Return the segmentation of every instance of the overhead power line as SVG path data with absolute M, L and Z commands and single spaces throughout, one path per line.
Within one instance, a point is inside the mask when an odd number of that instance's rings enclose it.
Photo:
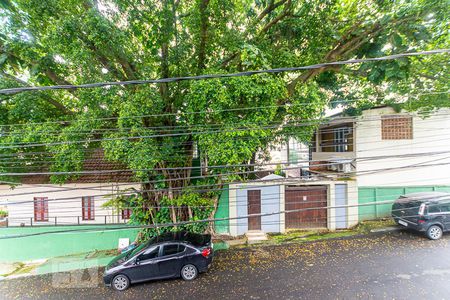
M 170 188 L 148 189 L 135 190 L 131 191 L 128 190 L 117 193 L 123 196 L 146 192 L 158 192 L 169 191 L 173 192 L 177 191 L 188 190 L 192 192 L 205 192 L 221 191 L 226 190 L 222 187 L 225 183 L 220 184 L 216 184 L 196 185 Z M 431 164 L 428 163 L 437 161 L 448 160 L 450 157 L 443 158 L 440 158 L 414 164 L 396 167 L 372 169 L 368 170 L 353 172 L 349 174 L 342 174 L 347 177 L 351 176 L 362 176 L 376 173 L 415 168 L 419 168 L 437 166 L 450 165 L 450 162 Z M 300 177 L 273 179 L 261 179 L 257 181 L 258 183 L 288 181 L 300 180 L 305 178 L 300 176 Z M 72 196 L 70 197 L 53 198 L 48 200 L 52 202 L 55 201 L 79 199 L 80 196 Z M 34 201 L 19 201 L 17 202 L 4 202 L 0 204 L 7 205 L 11 205 L 25 203 Z M 225 184 L 243 184 L 248 183 L 247 181 L 242 181 L 238 182 L 231 182 Z M 103 197 L 108 195 L 102 194 L 88 195 L 95 197 Z M 252 173 L 256 171 L 245 172 L 248 173 Z M 219 186 L 221 188 L 211 188 Z M 239 172 L 231 173 L 232 174 L 236 174 Z M 286 170 L 291 168 L 285 168 Z
M 259 74 L 270 74 L 288 72 L 292 72 L 315 69 L 331 66 L 362 63 L 367 62 L 381 61 L 398 59 L 405 57 L 440 54 L 445 53 L 449 53 L 450 49 L 435 49 L 435 50 L 415 52 L 406 53 L 402 53 L 380 57 L 359 59 L 354 59 L 316 64 L 298 67 L 280 68 L 260 70 L 242 72 L 226 74 L 208 74 L 204 75 L 166 78 L 145 80 L 116 81 L 112 82 L 103 82 L 74 85 L 35 86 L 31 87 L 25 87 L 4 89 L 0 90 L 0 94 L 15 94 L 28 91 L 65 90 L 70 90 L 84 88 L 93 88 L 111 86 L 136 85 L 162 83 L 167 83 L 194 80 L 199 80 L 236 77 L 249 76 Z
M 144 208 L 147 209 L 160 209 L 164 208 L 173 209 L 182 209 L 187 207 L 194 208 L 209 208 L 216 207 L 213 205 L 147 205 L 131 205 L 123 205 L 119 207 L 113 206 L 95 206 L 94 211 L 96 210 L 95 217 L 104 215 L 96 213 L 98 212 L 110 212 L 116 210 L 117 208 L 122 209 Z M 70 201 L 60 201 L 52 203 L 49 213 L 49 218 L 64 216 L 68 213 L 73 212 L 79 212 L 82 210 L 81 197 Z M 22 214 L 24 213 L 33 214 L 33 206 L 34 202 L 30 201 L 31 202 L 19 202 L 28 205 L 21 207 L 14 207 L 13 211 L 10 212 L 14 214 L 13 219 L 29 219 L 29 217 L 15 217 L 18 213 Z M 264 193 L 265 204 L 275 204 L 279 203 L 280 195 L 280 191 L 272 193 Z M 227 204 L 227 207 L 237 207 L 252 206 L 252 204 L 248 204 L 246 196 L 236 196 L 234 203 Z M 347 195 L 354 195 L 361 200 L 367 200 L 372 198 L 372 196 L 359 196 L 359 191 L 347 191 Z M 267 185 L 251 185 L 252 189 L 271 186 L 266 184 Z M 385 197 L 398 196 L 398 192 L 390 194 L 383 194 Z M 289 202 L 289 204 L 299 204 L 305 202 L 302 200 L 298 202 Z M 321 201 L 308 201 L 308 203 L 323 203 L 322 199 Z M 80 205 L 74 206 L 60 205 L 64 203 L 72 205 L 78 204 Z M 239 189 L 248 188 L 248 186 L 239 188 Z M 276 202 L 266 202 L 272 200 Z M 63 215 L 54 215 L 60 213 Z M 394 182 L 397 183 L 404 183 L 402 182 Z M 235 190 L 231 188 L 228 190 Z M 300 187 L 303 185 L 297 185 Z
M 284 103 L 286 104 L 246 107 L 239 107 L 224 109 L 211 109 L 199 111 L 180 111 L 172 113 L 147 114 L 105 117 L 95 117 L 79 119 L 62 120 L 39 122 L 33 122 L 9 124 L 0 124 L 0 127 L 24 126 L 48 124 L 58 124 L 63 125 L 77 121 L 104 121 L 122 119 L 130 119 L 141 118 L 158 117 L 187 115 L 204 114 L 212 114 L 224 112 L 232 112 L 234 111 L 239 112 L 253 110 L 275 108 L 285 107 L 290 108 L 301 106 L 307 106 L 312 104 L 310 103 Z M 353 103 L 362 100 L 368 100 L 372 101 L 385 100 L 385 98 L 380 97 L 378 98 L 369 98 L 371 99 L 364 98 L 341 100 L 333 100 L 329 102 L 335 104 Z M 429 90 L 429 91 L 416 94 L 409 94 L 409 96 L 413 96 L 417 98 L 424 95 L 439 94 L 445 94 L 450 92 L 450 90 L 443 91 Z M 165 128 L 170 127 L 179 127 L 177 126 L 164 126 Z M 220 126 L 224 124 L 216 124 Z
M 242 132 L 256 130 L 278 129 L 282 130 L 286 128 L 291 128 L 304 127 L 316 125 L 326 124 L 323 119 L 309 119 L 304 122 L 296 122 L 284 124 L 279 124 L 270 126 L 250 127 L 245 127 L 245 125 L 239 128 L 225 128 L 220 130 L 204 131 L 197 131 L 173 133 L 128 136 L 96 138 L 88 138 L 81 140 L 64 141 L 43 143 L 13 143 L 0 146 L 0 149 L 8 149 L 25 148 L 47 146 L 67 145 L 72 144 L 78 144 L 98 142 L 107 141 L 128 140 L 147 139 L 152 138 L 175 137 L 209 134 L 224 133 Z M 369 118 L 359 119 L 354 117 L 349 119 L 349 122 L 368 122 L 380 120 L 376 118 Z M 444 114 L 440 114 L 437 116 L 441 116 Z
M 69 175 L 78 174 L 82 175 L 91 174 L 104 174 L 128 172 L 147 171 L 166 171 L 189 170 L 196 170 L 205 168 L 212 169 L 226 169 L 240 167 L 244 168 L 247 167 L 253 167 L 274 166 L 286 164 L 296 164 L 316 162 L 320 162 L 324 159 L 319 160 L 298 160 L 294 162 L 290 161 L 273 162 L 265 163 L 243 164 L 218 165 L 204 166 L 173 167 L 159 168 L 128 169 L 95 170 L 83 171 L 77 171 L 33 172 L 8 172 L 0 173 L 0 176 L 29 176 L 52 175 Z M 405 158 L 428 155 L 437 155 L 449 153 L 450 149 L 446 151 L 437 151 L 417 153 L 402 154 L 385 156 L 384 155 L 378 156 L 355 157 L 354 161 L 365 160 L 376 160 L 390 158 L 400 158 L 405 157 Z M 327 163 L 325 164 L 318 164 L 313 166 L 325 166 L 331 164 Z M 188 178 L 178 178 L 175 180 L 186 179 Z M 335 164 L 342 164 L 342 162 L 332 163 Z M 227 174 L 217 174 L 220 175 L 229 175 Z
M 0 155 L 0 165 L 17 165 L 21 163 L 30 163 L 24 167 L 37 167 L 40 163 L 43 167 L 46 163 L 61 162 L 79 162 L 89 160 L 89 156 L 82 159 L 57 159 L 53 154 L 57 154 L 57 152 L 46 151 L 44 152 L 19 152 Z M 447 127 L 431 127 L 427 128 L 419 128 L 415 129 L 415 132 L 432 132 L 436 133 L 440 131 L 444 131 L 450 129 Z M 372 144 L 372 141 L 363 141 L 373 138 L 377 134 L 372 134 L 357 138 L 362 142 L 358 142 L 358 145 L 368 144 Z M 186 149 L 174 149 L 169 152 L 172 154 L 179 154 L 186 155 L 190 153 L 190 151 Z M 251 140 L 252 138 L 244 136 L 226 138 L 237 141 L 242 141 Z M 99 150 L 96 148 L 82 148 L 78 151 L 85 153 L 93 152 Z M 188 146 L 193 144 L 193 142 L 181 142 L 176 144 L 179 146 Z M 332 147 L 342 145 L 341 143 L 327 143 L 324 147 Z M 309 150 L 292 150 L 298 153 L 309 153 Z M 435 120 L 430 119 L 421 122 L 442 122 L 442 120 Z M 321 139 L 321 142 L 332 142 L 336 139 Z M 323 133 L 334 132 L 333 130 L 322 130 L 319 132 Z M 441 133 L 436 135 L 430 135 L 426 137 L 442 137 Z M 427 142 L 441 141 L 445 139 L 434 139 L 432 140 L 425 141 Z M 366 125 L 366 129 L 368 127 L 378 127 L 378 125 Z M 154 144 L 155 147 L 165 146 L 163 144 Z M 33 158 L 27 158 L 27 156 L 37 156 L 37 160 Z M 10 167 L 4 166 L 2 168 L 18 168 L 19 166 Z M 166 162 L 176 161 L 177 160 L 165 159 Z M 419 144 L 418 142 L 414 142 L 407 145 L 412 145 Z M 360 153 L 364 151 L 356 151 Z M 285 144 L 280 143 L 280 146 Z
M 19 238 L 42 235 L 55 234 L 79 232 L 105 231 L 118 230 L 138 229 L 171 227 L 202 223 L 218 222 L 223 221 L 246 219 L 253 217 L 265 217 L 275 215 L 286 214 L 295 212 L 299 212 L 316 210 L 331 209 L 346 208 L 366 206 L 391 204 L 395 202 L 395 200 L 387 200 L 387 201 L 360 203 L 354 204 L 327 206 L 303 208 L 299 209 L 285 210 L 276 211 L 267 213 L 251 214 L 235 217 L 217 218 L 213 218 L 191 221 L 184 221 L 178 222 L 143 225 L 131 225 L 116 227 L 104 227 L 100 229 L 96 228 L 75 229 L 63 230 L 25 234 L 2 236 L 0 239 L 8 239 Z M 449 196 L 441 196 L 435 198 L 446 198 Z

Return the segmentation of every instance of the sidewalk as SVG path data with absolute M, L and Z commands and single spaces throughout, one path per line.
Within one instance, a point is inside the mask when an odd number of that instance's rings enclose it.
M 102 250 L 57 257 L 24 262 L 6 263 L 0 263 L 0 280 L 37 275 L 76 270 L 86 269 L 106 266 L 113 258 L 119 254 L 117 250 Z M 301 230 L 289 232 L 285 234 L 279 234 L 269 235 L 269 239 L 258 244 L 247 245 L 245 238 L 229 240 L 230 241 L 214 240 L 214 251 L 225 250 L 231 248 L 247 248 L 295 243 L 311 242 L 322 240 L 329 240 L 362 236 L 370 234 L 380 234 L 398 230 L 398 227 L 392 227 L 392 220 L 383 220 L 381 221 L 369 221 L 361 223 L 353 229 L 333 232 L 327 231 L 301 231 Z
M 101 267 L 106 265 L 118 254 L 117 250 L 105 250 L 101 251 L 96 251 L 71 255 L 39 260 L 35 260 L 26 262 L 6 263 L 0 263 L 0 280 L 37 275 L 60 272 L 82 269 L 86 269 L 94 267 Z

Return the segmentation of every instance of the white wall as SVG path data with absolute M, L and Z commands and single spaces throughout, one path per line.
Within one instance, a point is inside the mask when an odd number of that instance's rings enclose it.
M 318 185 L 322 185 L 327 186 L 328 192 L 327 206 L 331 207 L 335 207 L 335 184 L 347 184 L 347 201 L 346 205 L 347 221 L 347 227 L 354 227 L 358 222 L 358 191 L 356 181 L 352 180 L 344 181 L 320 180 L 306 181 L 291 180 L 287 179 L 279 183 L 280 188 L 279 191 L 279 209 L 271 207 L 270 212 L 281 212 L 285 210 L 285 187 L 295 185 L 299 186 Z M 238 212 L 238 205 L 246 205 L 246 197 L 239 195 L 239 191 L 242 190 L 254 189 L 274 186 L 275 182 L 260 181 L 262 182 L 255 181 L 243 184 L 229 184 L 229 198 L 230 218 L 234 218 L 246 214 Z M 236 220 L 230 220 L 230 236 L 236 236 L 244 233 L 247 225 L 247 220 L 240 219 Z M 327 226 L 329 230 L 336 230 L 336 208 L 329 208 L 327 214 L 328 215 Z M 279 218 L 280 228 L 279 226 L 279 231 L 283 233 L 285 232 L 285 217 L 284 213 L 280 213 Z M 231 224 L 242 224 L 244 230 L 238 226 L 234 226 Z M 262 208 L 262 212 L 269 212 L 269 211 Z
M 105 224 L 105 215 L 107 223 L 113 223 L 124 222 L 120 216 L 110 208 L 105 208 L 101 205 L 110 199 L 110 195 L 117 192 L 117 188 L 124 190 L 132 187 L 139 188 L 139 185 L 123 185 L 117 186 L 113 184 L 90 183 L 88 184 L 76 184 L 52 185 L 48 184 L 42 185 L 31 185 L 25 184 L 12 189 L 7 185 L 0 185 L 0 203 L 6 203 L 9 214 L 8 226 L 18 226 L 22 223 L 29 226 L 34 215 L 34 205 L 33 201 L 34 197 L 48 197 L 49 222 L 35 222 L 33 218 L 33 225 L 55 225 L 55 216 L 58 225 L 77 224 L 79 219 L 80 224 Z M 95 205 L 94 212 L 95 220 L 82 221 L 82 196 L 93 196 Z
M 423 118 L 417 115 L 413 116 L 413 139 L 403 140 L 382 140 L 381 131 L 381 115 L 392 115 L 396 114 L 392 107 L 366 110 L 363 115 L 356 124 L 356 135 L 357 179 L 359 187 L 372 186 L 413 186 L 436 185 L 450 185 L 450 110 L 441 110 L 429 117 Z M 441 151 L 448 151 L 439 155 L 421 155 L 414 157 L 399 158 L 394 155 L 415 154 Z M 373 157 L 375 156 L 388 156 L 382 159 L 364 161 L 364 157 Z M 436 166 L 420 167 L 420 164 L 432 164 Z M 380 171 L 387 168 L 404 168 Z M 369 174 L 370 170 L 375 172 Z
M 290 147 L 289 152 L 291 156 L 296 155 L 298 158 L 299 163 L 292 163 L 288 165 L 286 162 L 289 160 L 288 156 L 287 143 L 284 143 L 269 145 L 268 150 L 270 158 L 269 165 L 262 166 L 260 169 L 265 170 L 275 170 L 278 164 L 283 167 L 290 168 L 285 172 L 291 177 L 300 177 L 300 167 L 306 168 L 309 167 L 309 149 L 307 145 L 299 142 L 295 138 L 290 138 L 289 141 Z M 299 167 L 298 169 L 294 167 Z
M 248 183 L 236 184 L 229 184 L 229 217 L 232 218 L 240 217 L 247 214 L 247 190 L 252 189 L 261 189 L 261 213 L 267 213 L 278 212 L 284 210 L 284 188 L 280 181 L 276 181 L 272 182 L 268 181 L 253 181 Z M 236 236 L 245 233 L 247 230 L 247 219 L 230 219 L 230 236 Z M 269 217 L 262 217 L 260 222 L 275 222 L 279 223 L 278 230 L 275 232 L 284 232 L 285 230 L 284 215 L 276 215 Z M 271 205 L 265 205 L 266 200 Z M 279 205 L 275 205 L 277 201 L 279 201 Z M 264 225 L 262 224 L 262 230 L 264 231 Z M 274 192 L 274 187 L 277 192 Z M 272 232 L 271 230 L 266 232 Z

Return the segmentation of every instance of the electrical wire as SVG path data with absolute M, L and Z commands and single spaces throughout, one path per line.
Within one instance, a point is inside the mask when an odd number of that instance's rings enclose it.
M 353 162 L 362 161 L 366 162 L 372 160 L 378 160 L 388 158 L 409 158 L 419 156 L 428 156 L 446 154 L 450 152 L 450 148 L 449 151 L 442 151 L 402 155 L 384 156 L 378 156 L 355 158 Z M 219 177 L 229 175 L 240 175 L 257 173 L 262 170 L 249 171 L 213 174 L 194 177 L 185 177 L 173 179 L 164 179 L 145 182 L 146 183 L 164 183 L 170 181 L 175 181 L 189 179 L 201 179 L 209 177 Z M 268 163 L 266 164 L 238 165 L 231 165 L 210 166 L 211 169 L 225 169 L 238 166 L 245 167 L 252 167 L 259 166 L 257 167 L 279 165 L 280 163 Z M 78 190 L 82 190 L 86 188 L 79 187 L 77 188 L 62 187 L 58 187 L 62 189 L 45 191 L 47 193 L 54 193 L 63 191 Z M 16 196 L 23 195 L 33 194 L 36 192 L 26 192 L 0 195 L 0 197 Z M 343 162 L 335 162 L 333 163 L 328 163 L 314 164 L 315 167 L 335 165 L 339 165 Z M 305 161 L 290 162 L 291 165 L 302 163 L 321 162 L 321 160 L 303 160 Z M 297 170 L 299 166 L 291 167 L 285 167 L 281 166 L 281 171 L 293 170 Z M 167 168 L 166 170 L 180 169 L 185 170 L 192 170 L 198 167 L 187 167 L 185 168 Z M 94 190 L 96 187 L 103 191 L 106 185 L 100 185 L 98 186 L 90 187 L 85 189 Z M 127 183 L 121 184 L 119 183 L 113 186 L 116 188 L 120 186 L 128 186 L 133 183 Z M 290 163 L 286 161 L 281 163 L 281 164 L 286 164 Z M 444 158 L 440 158 L 437 160 L 441 160 Z M 42 175 L 41 173 L 34 175 Z M 98 171 L 102 174 L 104 172 Z M 432 160 L 431 162 L 436 160 Z
M 283 210 L 265 213 L 249 214 L 243 216 L 220 218 L 211 218 L 199 220 L 155 224 L 145 225 L 130 225 L 118 227 L 105 227 L 101 228 L 101 231 L 119 230 L 138 229 L 142 229 L 159 228 L 179 226 L 195 224 L 225 221 L 246 219 L 254 217 L 265 217 L 274 215 L 278 215 L 297 212 L 301 212 L 315 210 L 346 208 L 366 206 L 391 204 L 395 202 L 395 200 L 389 200 L 387 201 L 378 201 L 367 203 L 350 204 L 319 207 L 315 207 L 287 210 Z M 78 228 L 73 230 L 59 230 L 26 234 L 12 235 L 1 236 L 0 239 L 22 238 L 27 237 L 44 235 L 66 233 L 99 231 L 98 229 L 86 228 L 82 229 Z M 434 199 L 440 198 L 445 196 L 435 197 Z M 411 216 L 419 216 L 415 214 Z
M 262 106 L 257 106 L 225 109 L 211 110 L 211 109 L 200 111 L 188 112 L 190 111 L 184 112 L 156 114 L 149 114 L 129 116 L 106 117 L 90 118 L 84 118 L 80 120 L 63 120 L 57 121 L 35 122 L 26 123 L 6 124 L 0 125 L 0 127 L 27 126 L 33 126 L 45 124 L 55 124 L 66 125 L 69 123 L 79 121 L 104 121 L 122 119 L 146 118 L 153 117 L 160 117 L 199 114 L 213 114 L 221 112 L 228 112 L 235 111 L 240 112 L 250 110 L 285 107 L 292 108 L 299 106 L 311 106 L 313 103 L 286 103 L 286 104 Z M 223 124 L 219 124 L 197 124 L 175 125 L 152 126 L 146 127 L 139 127 L 149 129 L 176 128 L 196 126 L 207 126 L 212 125 L 219 126 L 223 126 Z M 448 94 L 450 90 L 434 92 L 411 94 L 408 96 L 415 96 L 415 97 L 432 94 Z M 339 103 L 352 103 L 368 99 L 366 98 L 360 98 L 358 99 L 354 99 L 334 101 L 329 101 L 334 104 Z M 110 129 L 119 130 L 134 129 L 132 128 L 119 128 L 115 127 Z M 385 100 L 384 96 L 376 99 L 369 99 L 372 101 Z M 55 131 L 46 131 L 38 130 L 37 132 L 57 132 Z M 104 128 L 93 129 L 96 130 L 104 130 Z M 85 132 L 83 131 L 77 130 L 76 132 Z M 323 117 L 326 119 L 329 117 Z M 1 134 L 5 136 L 5 133 Z
M 38 143 L 34 142 L 28 143 L 11 143 L 0 146 L 0 149 L 9 149 L 26 148 L 44 146 L 50 146 L 63 145 L 98 142 L 107 141 L 126 140 L 143 139 L 152 138 L 175 137 L 209 134 L 220 133 L 218 134 L 258 130 L 273 129 L 279 129 L 280 131 L 287 128 L 306 127 L 316 125 L 315 121 L 323 122 L 323 118 L 318 119 L 313 119 L 305 120 L 308 122 L 297 122 L 285 124 L 279 124 L 271 126 L 249 127 L 231 128 L 227 128 L 219 130 L 206 131 L 186 132 L 173 133 L 130 136 L 115 137 L 97 138 L 91 138 L 80 140 L 61 141 L 57 142 Z M 353 117 L 353 122 L 365 122 L 378 121 L 380 120 L 379 116 L 375 116 L 372 118 L 366 117 L 362 119 Z M 444 114 L 436 114 L 435 117 L 442 116 Z M 407 115 L 413 117 L 413 114 Z M 437 119 L 432 121 L 437 122 Z
M 223 186 L 223 184 L 209 184 L 207 185 L 199 185 L 195 186 L 185 187 L 166 189 L 147 189 L 121 192 L 120 195 L 124 196 L 129 195 L 133 195 L 137 193 L 150 192 L 174 191 L 188 190 L 191 191 L 204 192 L 204 193 L 216 191 L 216 189 L 209 188 L 213 186 Z M 371 174 L 388 171 L 398 170 L 412 168 L 417 168 L 435 166 L 450 165 L 450 162 L 446 163 L 430 164 L 423 164 L 419 163 L 400 167 L 392 168 L 386 168 L 367 170 L 360 172 L 354 172 L 355 175 L 360 176 L 364 176 L 368 171 Z M 290 179 L 283 178 L 277 179 L 270 179 L 266 180 L 262 179 L 258 180 L 258 183 L 269 182 L 289 181 L 300 180 L 303 178 L 301 177 L 295 177 Z M 79 200 L 79 196 L 75 197 L 69 197 L 53 198 L 45 201 L 49 201 L 72 200 Z M 28 203 L 34 203 L 34 201 L 22 201 L 18 202 L 7 202 L 2 205 L 10 205 Z M 105 197 L 105 194 L 97 194 L 95 195 L 88 195 L 94 197 Z M 232 184 L 244 184 L 249 182 L 239 182 L 237 183 L 229 183 Z M 225 190 L 223 187 L 217 190 Z M 310 181 L 308 182 L 312 183 L 315 181 Z
M 358 59 L 352 59 L 348 60 L 322 63 L 306 66 L 270 69 L 250 71 L 226 74 L 208 74 L 204 75 L 166 78 L 145 80 L 120 81 L 92 83 L 75 85 L 36 86 L 15 88 L 1 89 L 0 94 L 8 95 L 11 94 L 15 94 L 27 91 L 35 91 L 58 90 L 62 89 L 69 90 L 84 88 L 92 88 L 112 86 L 118 86 L 148 84 L 178 82 L 190 80 L 198 80 L 213 79 L 237 77 L 248 76 L 260 74 L 274 74 L 288 72 L 292 72 L 315 69 L 319 69 L 325 67 L 370 62 L 392 60 L 407 57 L 432 55 L 439 54 L 450 53 L 450 49 L 433 49 L 435 50 L 425 51 L 402 53 L 379 57 Z

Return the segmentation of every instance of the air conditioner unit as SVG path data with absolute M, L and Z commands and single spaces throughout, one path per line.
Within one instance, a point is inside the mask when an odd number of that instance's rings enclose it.
M 336 161 L 332 161 L 333 164 L 330 165 L 329 164 L 328 169 L 332 171 L 346 173 L 350 173 L 351 171 L 351 160 L 338 160 Z

